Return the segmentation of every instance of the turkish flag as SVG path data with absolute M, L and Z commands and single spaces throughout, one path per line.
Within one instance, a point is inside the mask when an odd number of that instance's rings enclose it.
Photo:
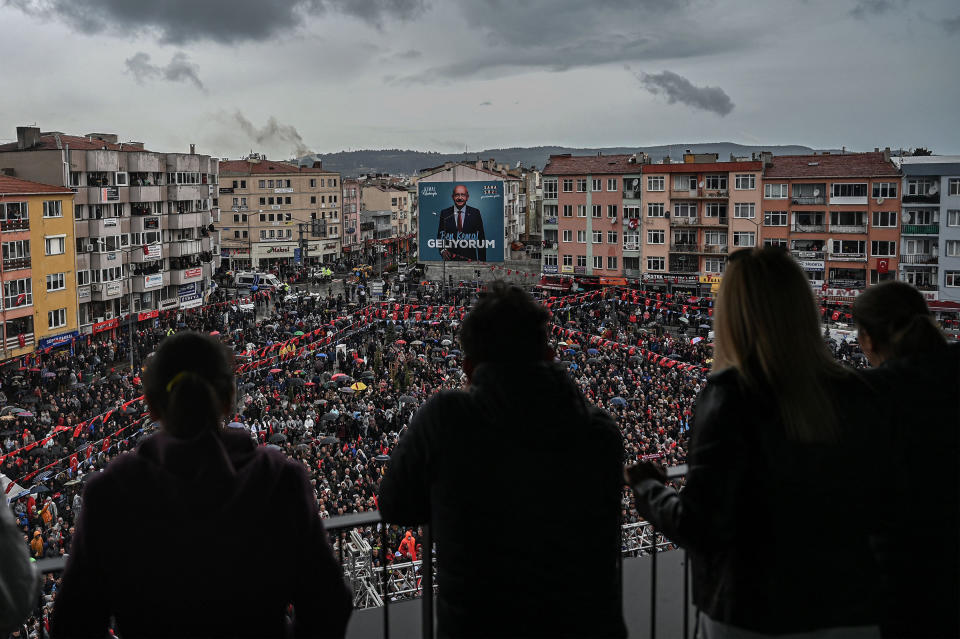
M 888 273 L 889 267 L 889 259 L 880 259 L 877 263 L 877 269 L 878 273 L 883 274 Z

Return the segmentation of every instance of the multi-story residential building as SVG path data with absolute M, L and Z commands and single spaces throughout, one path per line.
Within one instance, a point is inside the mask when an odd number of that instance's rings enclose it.
M 384 180 L 382 176 L 375 181 L 371 181 L 361 184 L 360 195 L 360 211 L 390 211 L 391 230 L 389 237 L 379 238 L 377 250 L 400 256 L 409 255 L 411 248 L 411 242 L 416 229 L 412 213 L 412 201 L 406 188 L 391 180 Z M 364 243 L 365 260 L 374 256 L 374 245 L 365 238 Z
M 342 184 L 342 203 L 341 212 L 343 219 L 342 250 L 346 258 L 349 254 L 355 254 L 360 248 L 359 216 L 360 208 L 360 185 L 357 179 L 343 179 Z
M 916 285 L 929 301 L 960 303 L 960 156 L 910 156 L 892 159 L 902 172 L 901 197 L 902 207 L 901 222 L 899 279 Z
M 196 154 L 192 146 L 189 153 L 151 153 L 138 142 L 119 142 L 115 134 L 66 135 L 58 132 L 43 133 L 36 127 L 17 127 L 17 142 L 0 146 L 0 169 L 11 175 L 43 183 L 70 187 L 75 193 L 72 215 L 76 256 L 76 278 L 80 332 L 95 334 L 117 328 L 123 315 L 128 322 L 152 320 L 158 310 L 199 306 L 210 292 L 211 277 L 219 262 L 219 239 L 211 224 L 219 219 L 217 196 L 218 165 L 216 158 Z
M 542 174 L 535 166 L 528 168 L 521 166 L 514 172 L 520 177 L 520 190 L 518 202 L 518 211 L 524 230 L 520 235 L 520 240 L 524 242 L 529 246 L 539 246 L 542 240 L 542 201 L 543 197 L 542 180 Z
M 764 243 L 788 247 L 799 260 L 812 285 L 819 290 L 826 301 L 849 302 L 868 284 L 895 278 L 900 260 L 899 250 L 901 205 L 899 172 L 890 160 L 889 149 L 883 152 L 778 156 L 768 160 L 764 168 L 763 187 L 763 219 Z
M 624 198 L 623 175 L 640 174 L 635 155 L 573 156 L 569 154 L 551 155 L 543 173 L 544 249 L 542 253 L 543 273 L 575 274 L 581 282 L 589 284 L 624 284 L 622 238 L 626 228 L 623 207 Z
M 65 187 L 37 183 L 0 175 L 0 242 L 2 246 L 2 261 L 0 265 L 3 298 L 0 302 L 0 361 L 45 349 L 66 346 L 79 336 L 73 218 L 73 191 Z
M 224 214 L 219 225 L 223 246 L 230 258 L 232 268 L 251 267 L 263 269 L 300 262 L 312 264 L 337 262 L 341 254 L 342 220 L 340 215 L 342 191 L 339 173 L 323 170 L 319 161 L 307 166 L 268 160 L 258 153 L 241 160 L 225 160 L 220 163 L 221 186 L 220 193 Z

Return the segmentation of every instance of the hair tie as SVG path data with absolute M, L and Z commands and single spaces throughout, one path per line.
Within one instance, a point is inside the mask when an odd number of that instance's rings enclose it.
M 172 392 L 172 389 L 186 377 L 191 371 L 181 371 L 174 376 L 166 385 L 166 390 L 168 393 Z

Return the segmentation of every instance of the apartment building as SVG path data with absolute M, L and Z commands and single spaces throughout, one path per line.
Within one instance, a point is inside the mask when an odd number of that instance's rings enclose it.
M 220 161 L 220 195 L 224 212 L 218 229 L 221 233 L 222 249 L 230 259 L 230 268 L 249 268 L 264 269 L 296 263 L 316 264 L 337 262 L 341 254 L 342 221 L 341 216 L 342 187 L 339 173 L 323 170 L 320 161 L 307 166 L 269 160 L 258 153 L 239 160 Z
M 343 179 L 342 184 L 342 204 L 341 211 L 343 219 L 343 233 L 341 242 L 343 254 L 349 254 L 356 253 L 360 247 L 359 219 L 360 205 L 360 182 L 355 179 Z
M 69 187 L 75 194 L 72 210 L 73 240 L 76 253 L 76 280 L 80 332 L 95 334 L 116 329 L 122 316 L 126 322 L 152 321 L 157 311 L 200 306 L 210 291 L 211 276 L 219 263 L 219 239 L 212 225 L 219 217 L 217 198 L 218 164 L 216 158 L 196 154 L 192 145 L 189 153 L 159 153 L 146 150 L 141 142 L 120 142 L 116 134 L 94 133 L 79 137 L 56 132 L 42 132 L 36 127 L 17 127 L 17 142 L 0 145 L 0 170 L 9 175 L 46 184 Z
M 67 346 L 79 336 L 73 213 L 74 192 L 66 187 L 43 184 L 0 175 L 0 242 L 2 246 L 2 260 L 0 264 L 3 297 L 0 301 L 0 361 L 45 349 Z
M 902 172 L 901 194 L 902 211 L 901 218 L 899 279 L 913 284 L 919 288 L 929 302 L 960 302 L 960 156 L 912 156 L 892 159 Z
M 577 156 L 563 154 L 551 155 L 543 172 L 543 224 L 544 246 L 542 253 L 542 269 L 545 274 L 556 273 L 576 275 L 581 282 L 589 284 L 626 284 L 623 274 L 623 236 L 631 224 L 624 219 L 624 179 L 626 175 L 639 176 L 640 166 L 633 155 Z M 629 187 L 635 177 L 626 181 Z
M 888 149 L 883 152 L 777 156 L 769 160 L 764 169 L 763 186 L 763 223 L 764 243 L 787 247 L 797 257 L 813 286 L 818 288 L 826 301 L 849 302 L 867 285 L 896 277 L 900 260 L 899 252 L 901 205 L 900 176 L 896 166 L 891 163 Z

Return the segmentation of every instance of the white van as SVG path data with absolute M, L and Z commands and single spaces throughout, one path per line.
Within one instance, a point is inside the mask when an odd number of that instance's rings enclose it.
M 234 284 L 236 288 L 249 290 L 254 285 L 258 286 L 258 290 L 265 290 L 276 291 L 281 285 L 280 281 L 273 275 L 269 274 L 253 272 L 242 272 L 236 274 L 234 280 Z

